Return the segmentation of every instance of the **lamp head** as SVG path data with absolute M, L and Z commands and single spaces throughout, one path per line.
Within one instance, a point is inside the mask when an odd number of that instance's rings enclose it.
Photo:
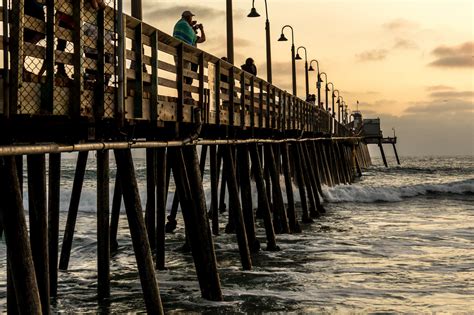
M 282 32 L 281 35 L 279 39 L 277 40 L 280 41 L 288 41 L 288 40 Z
M 301 56 L 300 56 L 298 52 L 295 57 L 295 60 L 302 60 Z
M 308 70 L 309 71 L 314 71 L 314 69 L 311 64 Z
M 250 12 L 247 16 L 248 17 L 260 17 L 260 14 L 256 11 L 257 10 L 253 7 Z

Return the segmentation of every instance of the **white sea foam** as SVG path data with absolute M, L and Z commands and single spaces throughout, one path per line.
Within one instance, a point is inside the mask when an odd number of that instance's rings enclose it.
M 406 186 L 384 186 L 382 187 L 364 186 L 360 184 L 346 185 L 342 185 L 335 187 L 331 187 L 323 186 L 324 199 L 329 202 L 360 202 L 365 203 L 378 202 L 396 202 L 401 201 L 406 198 L 430 194 L 461 194 L 474 193 L 474 179 L 464 180 L 465 181 L 436 184 L 421 184 Z

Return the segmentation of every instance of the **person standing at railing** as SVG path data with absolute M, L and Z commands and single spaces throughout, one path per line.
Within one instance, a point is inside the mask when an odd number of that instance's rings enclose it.
M 250 73 L 251 74 L 255 76 L 257 76 L 257 68 L 254 62 L 253 58 L 247 58 L 245 64 L 242 65 L 241 68 L 243 70 Z
M 173 32 L 173 37 L 174 37 L 189 45 L 196 47 L 197 43 L 201 43 L 205 42 L 206 38 L 203 25 L 193 21 L 194 14 L 188 10 L 183 12 L 180 20 L 175 24 Z M 183 60 L 183 69 L 197 71 L 198 68 L 192 69 L 191 61 Z M 193 79 L 185 76 L 185 83 L 191 86 Z M 185 92 L 185 96 L 191 98 L 191 93 L 189 92 Z M 198 29 L 201 32 L 199 37 L 197 33 Z M 177 64 L 177 60 L 175 57 L 175 61 Z

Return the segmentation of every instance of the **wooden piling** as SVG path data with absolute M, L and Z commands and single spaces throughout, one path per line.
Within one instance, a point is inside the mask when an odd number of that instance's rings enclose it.
M 311 179 L 310 168 L 307 162 L 302 143 L 295 143 L 297 157 L 299 161 L 302 172 L 305 188 L 306 186 L 306 196 L 308 199 L 310 207 L 309 208 L 309 214 L 311 218 L 317 217 L 316 202 L 314 193 L 315 193 Z
M 233 215 L 233 222 L 235 225 L 236 234 L 238 243 L 242 266 L 244 270 L 251 270 L 252 266 L 246 231 L 241 204 L 238 197 L 239 193 L 238 192 L 237 180 L 235 170 L 235 165 L 233 155 L 233 148 L 229 145 L 224 148 L 223 156 L 224 160 L 224 171 L 226 172 L 227 182 L 229 193 L 229 211 L 229 216 Z
M 7 247 L 7 262 L 10 272 L 10 280 L 14 285 L 7 289 L 14 288 L 14 294 L 17 302 L 18 312 L 21 314 L 42 314 L 42 308 L 30 242 L 28 238 L 28 229 L 24 212 L 19 180 L 17 174 L 15 159 L 12 157 L 2 157 L 0 160 L 0 201 L 0 217 L 4 227 L 5 240 Z M 9 298 L 9 310 L 13 307 Z
M 328 186 L 333 187 L 335 186 L 334 178 L 334 174 L 332 171 L 331 165 L 329 159 L 328 150 L 328 146 L 327 141 L 325 141 L 321 143 L 321 147 L 322 159 L 327 176 L 328 182 Z
M 396 144 L 394 143 L 392 143 L 393 148 L 394 152 L 397 162 L 398 165 L 400 165 L 400 162 L 398 154 L 396 147 Z
M 388 167 L 388 166 L 386 158 L 383 147 L 382 140 L 380 137 L 378 141 L 378 145 L 380 149 L 380 150 L 384 165 L 386 166 L 384 167 Z
M 271 251 L 275 251 L 280 250 L 276 243 L 275 233 L 271 217 L 271 213 L 269 201 L 268 202 L 261 161 L 257 144 L 250 144 L 249 148 L 252 164 L 253 172 L 255 179 L 258 195 L 261 202 L 261 210 L 265 228 L 267 241 L 267 246 L 266 250 Z
M 75 175 L 71 195 L 66 225 L 64 233 L 59 265 L 59 270 L 67 270 L 69 262 L 72 244 L 77 216 L 84 178 L 88 155 L 88 151 L 82 151 L 84 152 L 79 152 L 77 161 Z
M 294 198 L 292 181 L 290 173 L 290 162 L 288 148 L 288 143 L 285 142 L 281 144 L 280 152 L 282 157 L 282 166 L 287 196 L 288 205 L 287 209 L 288 221 L 291 233 L 301 233 L 301 228 L 297 219 L 295 207 L 295 203 Z
M 291 145 L 291 150 L 294 163 L 294 167 L 295 175 L 299 192 L 301 205 L 302 209 L 302 223 L 310 223 L 315 222 L 310 218 L 306 196 L 305 185 L 304 178 L 302 172 L 301 161 L 299 157 L 298 148 L 296 142 Z
M 322 205 L 319 196 L 320 193 L 322 197 L 322 190 L 320 186 L 319 181 L 318 175 L 316 170 L 315 161 L 310 153 L 310 147 L 311 143 L 308 142 L 304 143 L 300 143 L 302 153 L 305 160 L 307 172 L 311 186 L 315 203 L 316 210 L 315 214 L 310 212 L 311 217 L 317 217 L 321 214 L 325 212 L 325 210 Z
M 49 273 L 49 260 L 47 212 L 46 187 L 46 175 L 45 154 L 40 154 L 36 155 L 27 155 L 28 182 L 28 197 L 30 229 L 30 240 L 38 287 L 40 296 L 43 314 L 49 314 L 50 308 Z
M 212 231 L 214 235 L 219 235 L 219 223 L 218 219 L 219 215 L 218 206 L 218 180 L 219 176 L 217 150 L 216 146 L 210 146 L 210 164 L 211 198 L 211 202 L 210 209 L 212 221 Z
M 96 152 L 97 158 L 97 270 L 97 289 L 99 301 L 100 300 L 110 297 L 110 249 L 109 216 L 109 150 L 102 150 Z
M 155 237 L 156 205 L 156 197 L 155 193 L 156 181 L 156 149 L 152 148 L 148 148 L 146 151 L 146 177 L 147 197 L 145 213 L 146 213 L 145 218 L 146 226 L 149 240 L 151 248 L 155 248 Z
M 238 171 L 239 171 L 241 199 L 244 220 L 247 239 L 249 248 L 251 252 L 258 252 L 260 249 L 260 244 L 256 236 L 255 219 L 253 209 L 251 186 L 250 177 L 250 168 L 248 146 L 246 144 L 237 146 L 237 159 L 239 160 Z
M 57 297 L 58 269 L 59 233 L 60 203 L 60 190 L 61 168 L 61 154 L 49 154 L 49 165 L 48 210 L 48 222 L 49 260 L 49 271 L 50 293 L 50 297 Z
M 287 215 L 283 200 L 280 182 L 280 174 L 276 166 L 275 157 L 273 152 L 273 148 L 272 144 L 264 144 L 265 162 L 268 167 L 269 175 L 271 179 L 272 191 L 274 198 L 274 221 L 277 221 L 280 229 L 279 233 L 288 233 L 290 232 Z
M 317 165 L 320 174 L 321 184 L 329 185 L 328 184 L 329 182 L 328 177 L 326 174 L 326 169 L 323 160 L 322 150 L 320 141 L 313 141 L 313 150 L 316 157 Z
M 158 285 L 155 275 L 150 245 L 148 240 L 146 228 L 142 212 L 142 208 L 138 188 L 133 161 L 130 149 L 114 150 L 117 163 L 117 169 L 119 173 L 121 182 L 124 201 L 134 250 L 144 297 L 147 312 L 154 314 L 164 314 L 160 297 Z
M 156 200 L 157 204 L 156 207 L 157 211 L 156 222 L 156 269 L 161 270 L 165 270 L 165 236 L 166 212 L 167 192 L 168 194 L 167 185 L 167 171 L 166 148 L 158 148 L 156 154 L 157 173 L 156 174 Z
M 117 170 L 116 174 L 114 186 L 114 191 L 113 195 L 112 202 L 110 225 L 110 252 L 115 253 L 118 249 L 118 243 L 117 238 L 119 223 L 120 214 L 122 198 L 122 192 L 119 175 Z
M 180 199 L 183 205 L 183 211 L 182 211 L 186 229 L 190 236 L 190 243 L 202 296 L 205 299 L 217 301 L 222 301 L 222 295 L 219 276 L 217 270 L 217 264 L 212 237 L 205 207 L 203 208 L 202 201 L 199 197 L 204 195 L 202 183 L 195 186 L 190 186 L 197 182 L 200 183 L 199 164 L 196 151 L 186 152 L 187 160 L 185 161 L 182 148 L 168 148 L 168 154 L 176 184 L 176 189 L 179 191 Z M 197 196 L 199 199 L 193 199 Z

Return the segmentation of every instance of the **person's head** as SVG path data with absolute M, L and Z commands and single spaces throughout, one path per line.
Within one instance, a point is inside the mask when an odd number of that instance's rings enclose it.
M 254 64 L 254 60 L 251 58 L 247 58 L 245 64 L 249 66 Z
M 188 22 L 191 26 L 193 25 L 192 22 L 193 16 L 195 16 L 191 11 L 187 10 L 182 13 L 182 18 Z

